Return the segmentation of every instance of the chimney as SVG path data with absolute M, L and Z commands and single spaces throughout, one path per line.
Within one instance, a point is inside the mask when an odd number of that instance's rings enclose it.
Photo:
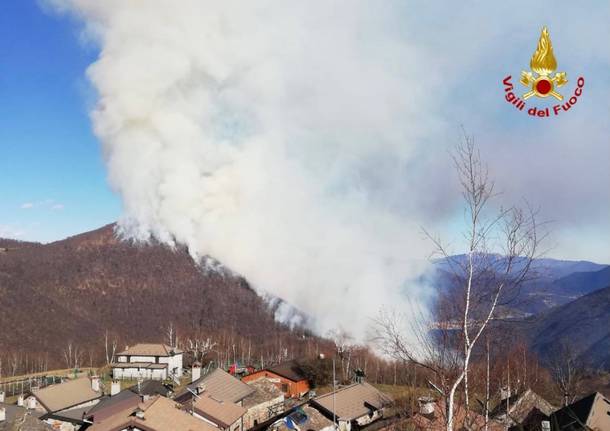
M 117 380 L 113 380 L 111 383 L 111 390 L 110 395 L 113 396 L 117 395 L 121 390 L 121 386 L 119 381 Z
M 27 408 L 30 409 L 36 409 L 37 405 L 37 402 L 35 397 L 31 396 L 26 400 L 27 402 Z
M 24 403 L 24 397 L 22 394 L 18 396 L 17 403 L 18 406 L 23 407 Z
M 500 396 L 501 400 L 505 400 L 511 396 L 511 391 L 509 387 L 504 387 L 500 389 Z
M 91 379 L 91 389 L 96 392 L 99 392 L 100 390 L 100 381 L 99 377 L 95 376 L 92 376 Z
M 418 399 L 419 409 L 419 413 L 423 415 L 429 415 L 434 413 L 435 407 L 435 403 L 433 398 L 429 397 L 421 397 L 419 398 Z
M 5 401 L 5 393 L 2 391 L 0 391 L 0 403 L 4 403 Z
M 197 362 L 194 362 L 192 366 L 191 377 L 191 383 L 192 383 L 198 380 L 201 376 L 201 363 Z
M 0 407 L 0 424 L 2 424 L 5 420 L 6 422 L 6 409 L 4 407 Z

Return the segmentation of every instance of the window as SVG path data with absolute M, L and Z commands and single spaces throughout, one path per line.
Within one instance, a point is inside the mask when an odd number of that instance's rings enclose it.
M 285 383 L 282 383 L 281 386 L 282 393 L 283 392 L 287 393 L 289 390 L 289 385 Z

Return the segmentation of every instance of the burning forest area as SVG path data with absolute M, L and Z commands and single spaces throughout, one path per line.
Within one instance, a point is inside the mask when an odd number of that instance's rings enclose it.
M 0 431 L 610 431 L 610 221 L 608 122 L 609 52 L 589 49 L 610 36 L 608 6 L 558 7 L 548 1 L 474 5 L 355 0 L 322 1 L 158 0 L 6 0 L 0 7 L 0 97 Z

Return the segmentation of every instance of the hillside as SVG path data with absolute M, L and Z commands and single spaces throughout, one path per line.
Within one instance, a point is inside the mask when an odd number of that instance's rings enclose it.
M 552 309 L 532 319 L 525 327 L 525 331 L 528 335 L 532 347 L 542 358 L 549 359 L 557 350 L 557 346 L 564 344 L 569 346 L 572 350 L 582 361 L 597 367 L 610 368 L 610 286 L 595 291 L 579 298 L 569 303 Z
M 527 281 L 521 286 L 519 294 L 506 303 L 506 312 L 515 315 L 528 315 L 541 313 L 554 307 L 565 304 L 581 296 L 610 285 L 610 266 L 586 261 L 573 261 L 542 258 L 533 260 Z M 442 289 L 452 284 L 452 277 L 448 274 L 449 264 L 445 259 L 436 261 L 436 272 L 431 278 L 431 283 Z M 466 255 L 457 255 L 450 258 L 455 262 L 465 263 Z
M 1 242 L 6 249 L 0 256 L 0 329 L 0 352 L 18 351 L 32 353 L 49 352 L 52 358 L 59 358 L 68 341 L 90 348 L 101 348 L 104 331 L 120 335 L 121 343 L 128 343 L 140 340 L 160 340 L 163 336 L 163 330 L 171 321 L 183 332 L 201 330 L 210 333 L 231 333 L 257 340 L 263 340 L 266 334 L 287 330 L 275 322 L 270 306 L 253 291 L 244 279 L 230 275 L 202 271 L 183 249 L 172 250 L 162 245 L 137 245 L 116 240 L 112 224 L 100 229 L 46 245 L 8 241 Z
M 598 271 L 590 272 L 577 272 L 570 274 L 555 281 L 554 284 L 556 292 L 577 297 L 605 287 L 610 286 L 610 267 L 606 267 Z

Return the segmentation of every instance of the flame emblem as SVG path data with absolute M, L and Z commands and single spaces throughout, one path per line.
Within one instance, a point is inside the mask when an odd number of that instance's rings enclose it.
M 559 100 L 563 100 L 563 96 L 555 91 L 555 88 L 559 88 L 568 82 L 567 77 L 565 72 L 560 72 L 553 74 L 557 68 L 557 63 L 547 27 L 545 26 L 542 30 L 537 47 L 530 61 L 530 67 L 531 71 L 522 71 L 520 82 L 531 90 L 523 95 L 524 100 L 534 96 L 545 98 L 545 97 L 552 96 Z

